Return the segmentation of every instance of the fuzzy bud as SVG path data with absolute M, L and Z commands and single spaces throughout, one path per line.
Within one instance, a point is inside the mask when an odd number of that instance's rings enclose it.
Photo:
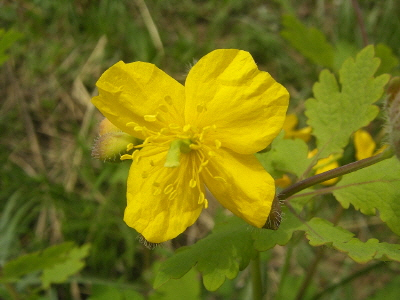
M 400 77 L 394 77 L 389 84 L 388 91 L 387 89 L 388 97 L 386 107 L 387 112 L 388 116 L 388 125 L 389 141 L 397 158 L 400 159 Z
M 111 123 L 108 119 L 104 118 L 99 125 L 99 137 L 95 140 L 94 145 L 92 149 L 92 157 L 105 161 L 112 162 L 120 162 L 121 155 L 126 154 L 132 150 L 133 146 L 141 143 L 142 141 L 122 131 Z

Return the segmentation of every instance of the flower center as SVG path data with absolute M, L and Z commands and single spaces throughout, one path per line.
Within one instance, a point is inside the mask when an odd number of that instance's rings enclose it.
M 188 185 L 191 189 L 195 189 L 199 195 L 198 204 L 202 204 L 207 208 L 209 203 L 205 197 L 203 185 L 200 182 L 200 172 L 206 172 L 214 179 L 226 182 L 223 178 L 217 176 L 213 176 L 207 166 L 210 159 L 216 155 L 215 153 L 221 146 L 221 142 L 218 140 L 207 139 L 207 133 L 216 130 L 216 126 L 214 125 L 198 128 L 190 124 L 182 126 L 174 124 L 167 124 L 163 115 L 172 109 L 172 100 L 168 95 L 165 99 L 165 104 L 159 105 L 159 111 L 153 115 L 144 115 L 144 121 L 151 123 L 157 121 L 165 126 L 158 131 L 151 130 L 145 126 L 140 126 L 133 122 L 127 123 L 127 127 L 133 127 L 135 131 L 140 131 L 145 138 L 143 143 L 135 146 L 132 144 L 127 145 L 127 151 L 134 149 L 133 154 L 126 154 L 121 156 L 121 160 L 131 159 L 138 163 L 141 158 L 146 157 L 150 157 L 150 165 L 148 170 L 143 171 L 142 178 L 147 178 L 157 171 L 157 176 L 153 178 L 153 195 L 158 195 L 164 193 L 170 201 L 177 196 L 179 188 L 184 188 Z M 165 162 L 154 162 L 151 157 L 167 150 Z M 185 166 L 173 172 L 173 169 L 180 166 L 182 159 L 182 155 L 190 155 L 185 161 Z M 206 110 L 205 105 L 198 105 L 196 113 L 201 114 Z M 146 151 L 139 151 L 140 148 L 147 148 Z

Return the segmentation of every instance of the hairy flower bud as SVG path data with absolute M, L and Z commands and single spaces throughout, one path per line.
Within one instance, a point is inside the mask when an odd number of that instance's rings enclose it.
M 122 131 L 112 124 L 109 120 L 105 118 L 99 125 L 99 137 L 95 141 L 94 145 L 92 149 L 92 157 L 105 161 L 112 162 L 120 162 L 121 155 L 126 154 L 132 150 L 133 146 L 141 143 L 140 140 Z
M 389 141 L 398 159 L 400 159 L 400 77 L 394 77 L 391 81 L 387 90 L 388 96 L 386 107 L 387 112 L 388 116 L 388 125 Z

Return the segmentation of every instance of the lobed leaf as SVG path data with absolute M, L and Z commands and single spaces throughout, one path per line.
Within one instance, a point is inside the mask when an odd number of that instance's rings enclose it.
M 377 259 L 386 261 L 389 260 L 400 261 L 400 245 L 396 244 L 381 243 L 376 239 L 370 239 L 365 243 L 354 237 L 354 234 L 338 226 L 336 226 L 324 219 L 318 218 L 313 218 L 307 223 L 309 227 L 306 230 L 306 236 L 309 240 L 310 245 L 315 246 L 327 245 L 347 254 L 350 258 L 359 263 L 366 263 L 373 259 Z
M 400 180 L 400 162 L 394 157 L 380 162 L 367 168 L 345 175 L 337 185 L 339 188 L 332 193 L 345 209 L 351 204 L 363 213 L 369 215 L 376 214 L 376 210 L 379 210 L 379 215 L 382 221 L 386 223 L 396 234 L 400 235 Z
M 216 228 L 212 234 L 194 244 L 193 246 L 180 248 L 178 252 L 167 260 L 162 264 L 155 279 L 154 286 L 156 289 L 173 277 L 175 279 L 180 278 L 196 265 L 198 270 L 202 273 L 204 286 L 211 291 L 217 290 L 224 282 L 226 278 L 232 279 L 236 277 L 239 271 L 245 268 L 254 254 L 253 241 L 249 229 L 249 225 L 245 224 L 240 218 L 232 217 L 224 224 Z
M 343 148 L 347 145 L 351 134 L 360 128 L 366 125 L 376 117 L 379 111 L 378 107 L 371 105 L 382 96 L 384 87 L 389 79 L 389 75 L 384 74 L 375 78 L 373 76 L 379 66 L 379 59 L 374 56 L 374 50 L 373 46 L 367 46 L 357 55 L 355 60 L 351 58 L 347 59 L 343 64 L 339 72 L 341 86 L 340 88 L 334 75 L 329 70 L 324 70 L 320 73 L 319 82 L 315 83 L 313 87 L 314 98 L 306 100 L 306 111 L 305 113 L 308 118 L 308 123 L 313 129 L 313 134 L 316 138 L 317 142 L 317 147 L 320 151 L 320 158 L 325 157 L 332 153 L 341 153 Z
M 284 135 L 282 131 L 279 137 L 275 138 L 271 145 L 271 151 L 258 153 L 257 152 L 256 156 L 266 170 L 273 176 L 277 176 L 277 171 L 295 174 L 300 178 L 310 164 L 311 159 L 308 159 L 308 146 L 302 139 L 283 139 Z

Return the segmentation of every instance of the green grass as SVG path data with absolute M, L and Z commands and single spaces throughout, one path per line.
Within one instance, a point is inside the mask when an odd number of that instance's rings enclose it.
M 91 242 L 92 248 L 85 267 L 76 278 L 42 293 L 45 299 L 75 299 L 69 288 L 78 282 L 78 290 L 83 296 L 91 293 L 90 283 L 132 289 L 144 295 L 152 295 L 151 281 L 154 276 L 154 263 L 166 258 L 179 246 L 186 245 L 209 232 L 204 223 L 195 225 L 197 232 L 185 233 L 177 239 L 153 251 L 149 251 L 138 242 L 136 232 L 125 225 L 122 219 L 125 203 L 125 192 L 128 163 L 109 164 L 94 160 L 90 154 L 93 141 L 97 135 L 96 127 L 102 115 L 90 105 L 90 97 L 96 94 L 95 83 L 103 71 L 119 60 L 152 62 L 183 83 L 190 64 L 215 48 L 237 48 L 250 51 L 261 69 L 266 70 L 287 87 L 292 95 L 291 111 L 301 112 L 321 68 L 313 64 L 296 51 L 280 35 L 282 15 L 292 13 L 308 26 L 315 26 L 324 32 L 330 42 L 343 44 L 352 49 L 363 49 L 363 41 L 351 1 L 302 1 L 222 0 L 146 1 L 149 17 L 136 1 L 90 0 L 70 1 L 34 0 L 15 1 L 2 1 L 0 12 L 0 28 L 13 29 L 24 35 L 7 51 L 9 58 L 1 67 L 0 80 L 0 160 L 1 164 L 0 207 L 0 265 L 23 254 L 33 252 L 63 241 L 73 241 L 80 245 Z M 400 58 L 398 39 L 400 35 L 400 4 L 397 0 L 377 1 L 359 1 L 369 43 L 384 43 Z M 268 291 L 272 294 L 277 292 L 281 267 L 290 265 L 285 283 L 288 287 L 305 274 L 308 265 L 305 260 L 312 260 L 316 251 L 299 238 L 285 248 L 280 247 L 274 250 L 274 255 L 264 260 L 268 273 Z M 333 293 L 322 299 L 364 299 L 375 292 L 400 270 L 398 265 L 388 263 L 336 288 Z M 318 291 L 363 268 L 328 248 L 311 290 Z M 226 283 L 215 295 L 202 289 L 201 299 L 237 299 L 247 297 L 247 273 L 243 272 L 235 281 Z M 372 223 L 367 227 L 354 221 L 355 230 L 362 235 L 369 230 L 379 233 L 383 228 Z M 16 287 L 19 292 L 30 294 L 33 290 L 28 277 Z M 328 206 L 316 204 L 314 208 L 333 215 L 329 205 L 336 207 L 328 201 Z M 8 299 L 4 290 L 0 287 L 0 298 Z M 349 221 L 355 212 L 349 211 L 346 216 Z M 383 231 L 386 239 L 396 239 Z M 150 22 L 154 22 L 156 31 L 149 27 Z M 282 286 L 278 292 L 287 295 Z M 393 72 L 399 73 L 399 65 Z

